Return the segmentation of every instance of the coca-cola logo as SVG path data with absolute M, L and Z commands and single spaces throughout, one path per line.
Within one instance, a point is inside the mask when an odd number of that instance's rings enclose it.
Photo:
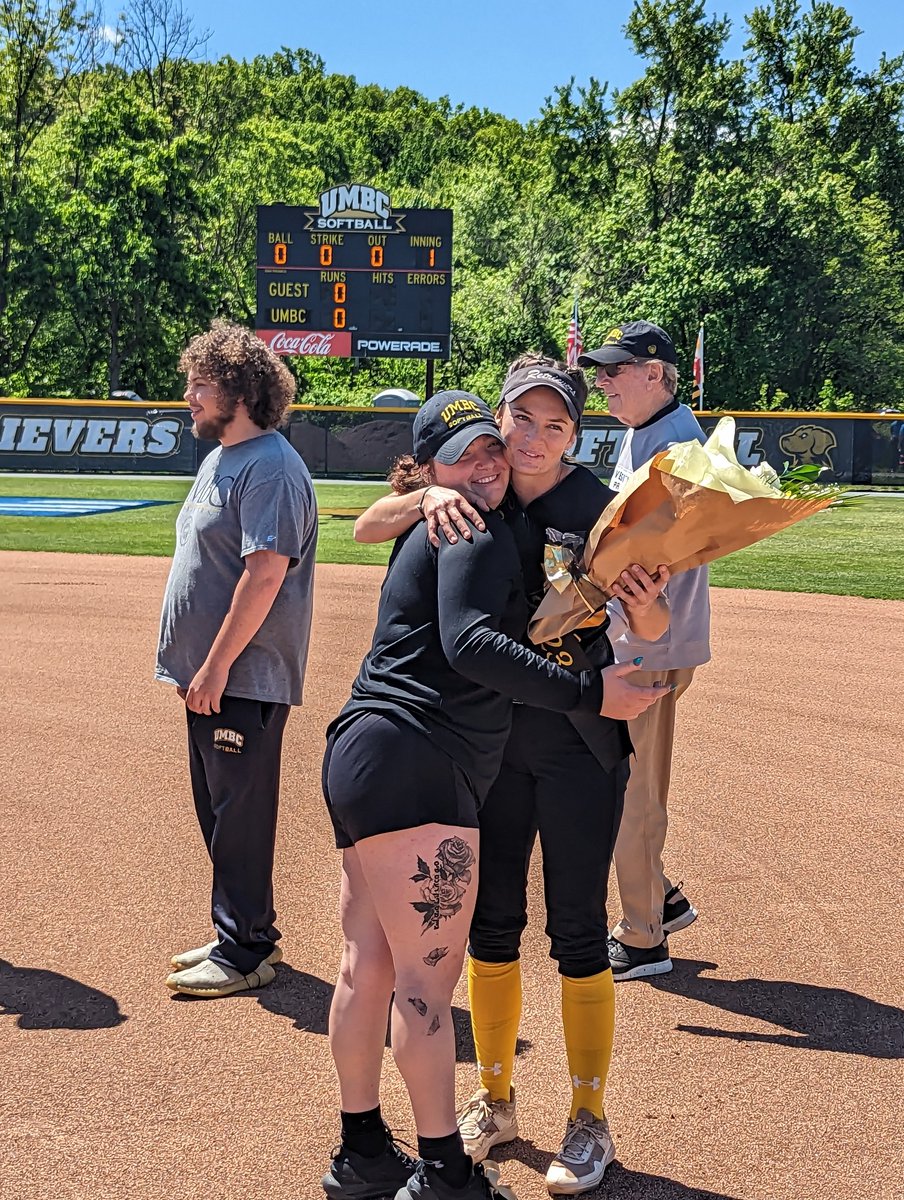
M 291 354 L 329 356 L 334 334 L 328 333 L 309 333 L 298 336 L 294 336 L 281 331 L 274 336 L 270 346 L 276 353 Z
M 281 330 L 259 330 L 258 334 L 276 354 L 287 356 L 349 356 L 351 348 L 350 334 L 315 331 L 298 332 Z

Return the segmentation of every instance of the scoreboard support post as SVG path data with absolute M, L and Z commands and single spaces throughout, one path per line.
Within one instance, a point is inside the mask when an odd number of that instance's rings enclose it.
M 424 398 L 425 402 L 433 396 L 435 389 L 434 375 L 435 367 L 435 360 L 431 358 L 426 360 L 425 384 L 425 393 Z

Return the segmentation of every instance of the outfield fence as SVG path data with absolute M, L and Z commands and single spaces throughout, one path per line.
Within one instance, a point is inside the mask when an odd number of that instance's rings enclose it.
M 201 459 L 214 445 L 193 438 L 189 415 L 183 403 L 0 398 L 0 471 L 31 472 L 194 474 Z M 813 463 L 826 469 L 822 480 L 851 484 L 904 485 L 904 470 L 899 445 L 904 415 L 735 412 L 739 460 L 752 467 L 765 459 L 777 468 Z M 321 478 L 384 479 L 394 457 L 410 451 L 413 409 L 311 406 L 293 405 L 284 433 L 306 461 L 311 472 Z M 608 480 L 616 463 L 626 429 L 607 414 L 588 412 L 584 417 L 574 457 Z M 707 433 L 724 413 L 706 412 L 696 414 Z

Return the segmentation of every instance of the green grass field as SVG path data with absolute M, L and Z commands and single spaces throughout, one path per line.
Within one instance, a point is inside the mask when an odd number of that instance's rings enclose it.
M 712 564 L 712 583 L 717 586 L 904 599 L 904 498 L 858 499 L 844 507 L 828 510 L 786 531 Z M 169 556 L 173 551 L 176 508 L 188 491 L 191 480 L 148 481 L 101 478 L 45 479 L 33 476 L 0 477 L 0 496 L 87 497 L 170 500 L 159 507 L 83 517 L 0 517 L 0 550 L 37 550 L 82 553 L 129 554 Z M 386 564 L 390 546 L 367 546 L 354 543 L 351 517 L 321 516 L 318 562 Z M 317 484 L 317 496 L 321 510 L 361 509 L 386 491 L 382 484 Z
M 174 546 L 174 524 L 178 509 L 192 484 L 190 478 L 170 481 L 83 477 L 76 479 L 43 478 L 32 476 L 0 477 L 0 496 L 24 496 L 166 500 L 168 504 L 142 509 L 79 517 L 0 517 L 0 550 L 35 550 L 83 553 L 171 556 Z M 388 547 L 357 545 L 352 538 L 353 518 L 323 516 L 319 524 L 318 555 L 319 562 L 384 564 L 388 558 Z M 382 484 L 318 485 L 316 489 L 320 509 L 361 509 L 387 491 Z

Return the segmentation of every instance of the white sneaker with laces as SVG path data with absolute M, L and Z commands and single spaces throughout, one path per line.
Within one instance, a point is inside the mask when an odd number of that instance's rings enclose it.
M 596 1188 L 602 1180 L 606 1169 L 615 1156 L 615 1150 L 606 1119 L 596 1117 L 586 1109 L 580 1109 L 576 1117 L 568 1121 L 564 1138 L 557 1154 L 549 1166 L 546 1177 L 546 1181 L 549 1192 L 555 1195 L 574 1195 Z
M 461 1134 L 465 1152 L 477 1163 L 482 1162 L 492 1147 L 513 1140 L 518 1134 L 514 1089 L 512 1089 L 509 1101 L 491 1099 L 491 1094 L 487 1088 L 481 1087 L 464 1106 L 458 1115 L 458 1127 Z

